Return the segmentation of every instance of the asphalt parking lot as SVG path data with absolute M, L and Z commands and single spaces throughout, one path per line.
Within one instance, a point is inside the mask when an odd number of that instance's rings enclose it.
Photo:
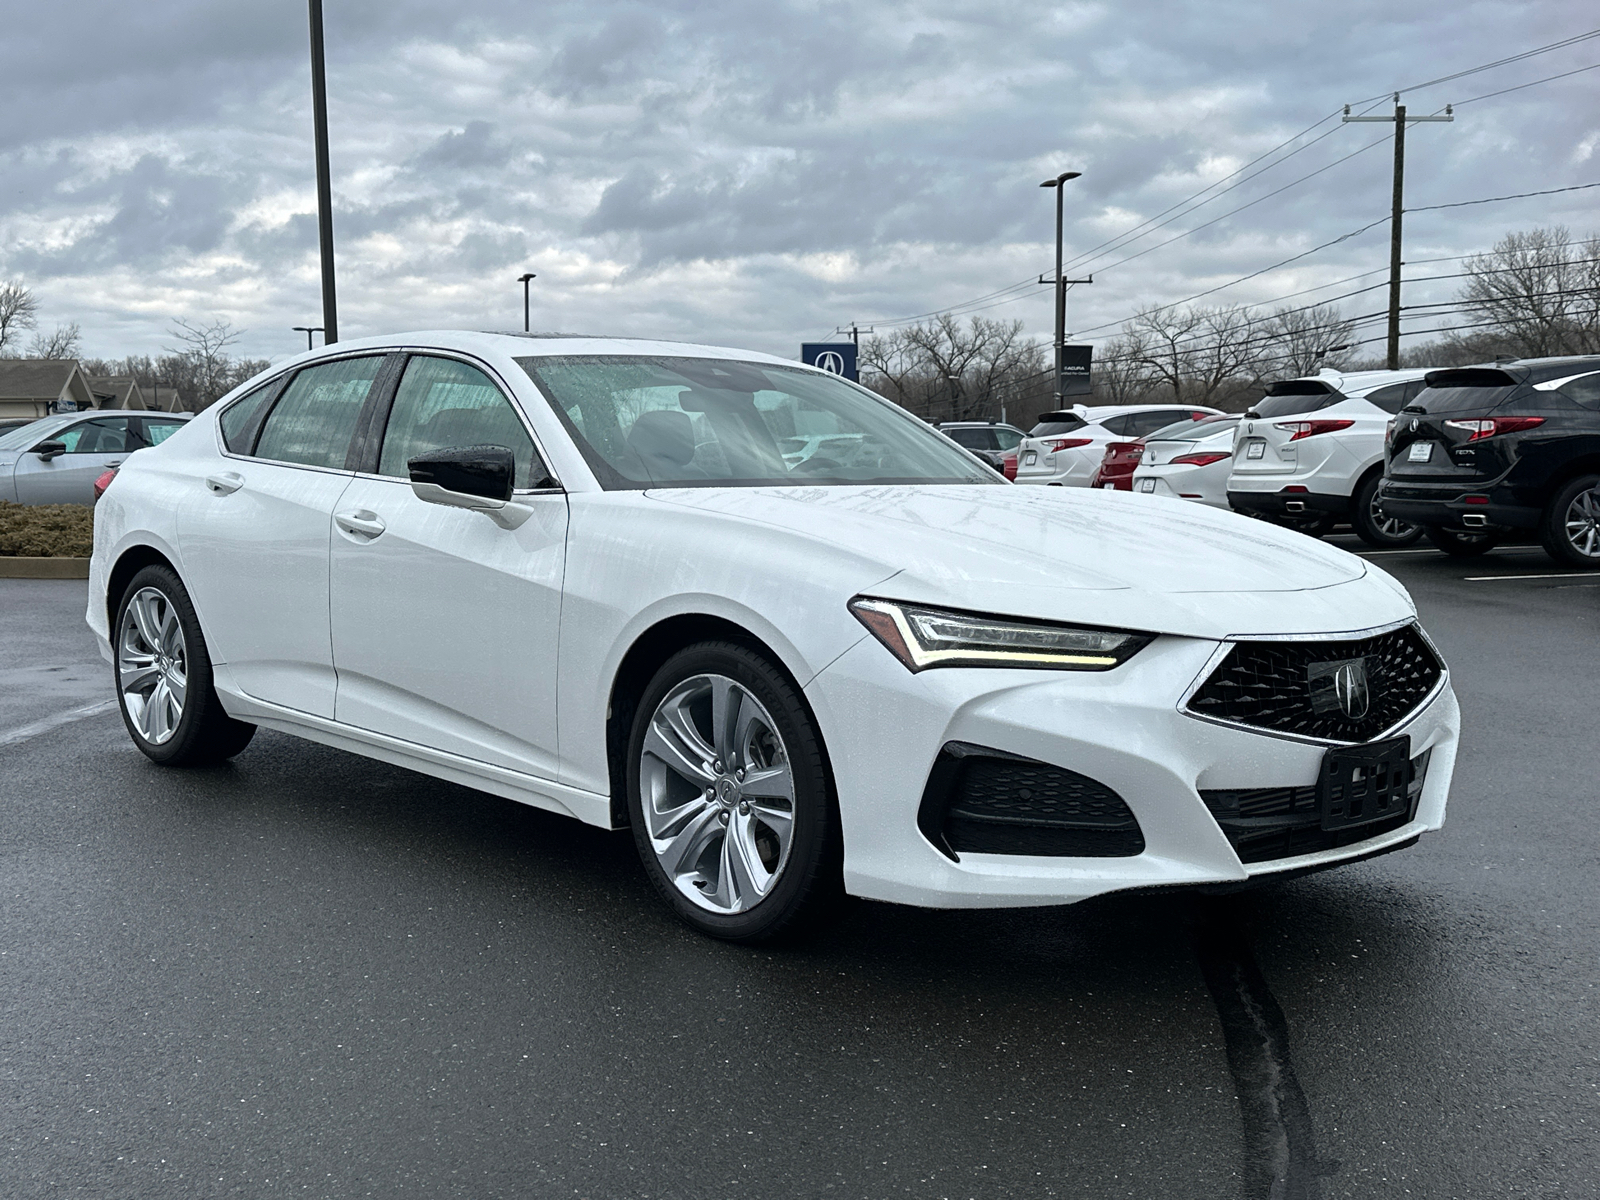
M 1467 1197 L 1600 1195 L 1600 899 L 1593 682 L 1600 674 L 1600 575 L 1562 571 L 1534 547 L 1506 547 L 1469 561 L 1422 550 L 1368 555 L 1407 584 L 1452 669 L 1465 729 L 1447 828 L 1408 851 L 1238 896 L 1116 897 L 1061 910 L 948 914 L 861 903 L 811 944 L 758 952 L 709 942 L 679 927 L 651 895 L 628 838 L 269 732 L 226 768 L 165 772 L 134 751 L 108 701 L 110 680 L 82 624 L 83 583 L 0 580 L 0 1195 L 8 1197 L 942 1197 Z

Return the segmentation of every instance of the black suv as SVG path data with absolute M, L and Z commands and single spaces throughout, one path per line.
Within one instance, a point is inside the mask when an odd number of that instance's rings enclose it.
M 1481 554 L 1514 530 L 1536 531 L 1548 553 L 1559 562 L 1580 566 L 1600 566 L 1600 356 L 1520 360 L 1428 373 L 1425 389 L 1399 411 L 1390 431 L 1380 503 L 1385 514 L 1423 526 L 1432 543 L 1450 554 Z

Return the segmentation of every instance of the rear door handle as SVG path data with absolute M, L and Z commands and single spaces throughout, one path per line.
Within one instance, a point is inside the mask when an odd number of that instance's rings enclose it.
M 232 472 L 225 472 L 207 476 L 205 480 L 207 487 L 217 495 L 228 495 L 240 489 L 245 482 L 243 476 Z
M 335 514 L 335 520 L 341 529 L 350 534 L 370 539 L 378 537 L 385 531 L 386 525 L 378 515 L 368 510 L 363 509 Z

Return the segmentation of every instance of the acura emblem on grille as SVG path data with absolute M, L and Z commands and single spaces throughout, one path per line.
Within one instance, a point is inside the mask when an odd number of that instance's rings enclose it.
M 1347 719 L 1358 720 L 1367 714 L 1370 702 L 1370 693 L 1367 671 L 1367 658 L 1362 657 L 1328 662 L 1310 663 L 1307 668 L 1307 682 L 1313 711 L 1325 714 L 1341 714 Z
M 1346 716 L 1352 719 L 1359 719 L 1366 714 L 1369 704 L 1369 692 L 1364 659 L 1340 666 L 1334 676 L 1334 684 L 1337 701 Z

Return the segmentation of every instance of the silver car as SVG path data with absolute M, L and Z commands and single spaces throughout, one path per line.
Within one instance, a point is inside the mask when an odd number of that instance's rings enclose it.
M 189 413 L 117 412 L 93 411 L 44 418 L 0 434 L 0 500 L 33 505 L 94 503 L 93 483 L 106 469 L 120 466 L 131 452 L 159 443 L 190 419 Z

